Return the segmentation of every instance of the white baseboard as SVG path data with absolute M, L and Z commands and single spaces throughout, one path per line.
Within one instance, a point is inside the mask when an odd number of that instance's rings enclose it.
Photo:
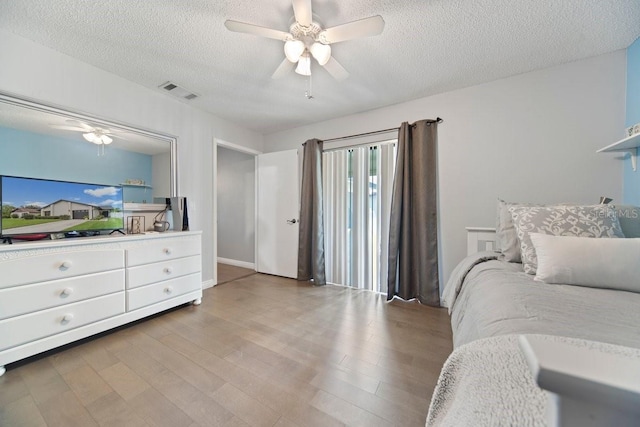
M 214 286 L 214 282 L 212 278 L 211 280 L 204 281 L 202 284 L 203 289 L 210 288 Z
M 218 257 L 216 262 L 220 263 L 250 269 L 255 271 L 256 270 L 255 265 L 255 263 L 253 263 L 242 261 L 224 258 Z

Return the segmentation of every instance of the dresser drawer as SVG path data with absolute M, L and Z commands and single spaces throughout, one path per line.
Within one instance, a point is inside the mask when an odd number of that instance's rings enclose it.
M 115 270 L 36 284 L 19 286 L 0 290 L 0 319 L 11 317 L 92 298 L 124 290 L 124 269 Z
M 117 315 L 125 312 L 124 292 L 117 293 L 96 298 L 7 319 L 0 321 L 0 350 L 26 343 Z
M 163 301 L 167 300 L 185 293 L 201 289 L 201 273 L 197 273 L 141 287 L 126 291 L 127 297 L 127 310 L 130 311 L 134 310 Z
M 180 239 L 172 238 L 170 239 L 163 239 L 155 241 L 150 241 L 148 244 L 132 248 L 127 250 L 127 266 L 134 266 L 173 259 L 196 255 L 200 255 L 201 251 L 200 239 Z
M 95 250 L 71 251 L 24 257 L 5 261 L 0 263 L 0 288 L 6 288 L 19 285 L 52 280 L 124 268 L 124 249 L 110 249 L 108 250 Z
M 190 256 L 192 257 L 181 258 L 133 267 L 127 268 L 127 289 L 135 288 L 153 283 L 171 279 L 201 271 L 201 256 Z

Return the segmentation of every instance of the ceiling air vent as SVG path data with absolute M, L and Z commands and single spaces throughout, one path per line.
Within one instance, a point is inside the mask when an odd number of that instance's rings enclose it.
M 171 82 L 166 82 L 159 86 L 161 88 L 165 90 L 174 96 L 188 100 L 193 100 L 199 96 Z

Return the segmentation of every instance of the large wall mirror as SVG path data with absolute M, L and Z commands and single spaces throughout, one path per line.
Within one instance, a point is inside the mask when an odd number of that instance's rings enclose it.
M 151 211 L 162 206 L 165 198 L 176 196 L 177 188 L 177 141 L 174 137 L 143 129 L 127 124 L 119 123 L 11 94 L 0 92 L 0 175 L 4 175 L 101 184 L 114 184 L 122 186 L 124 211 Z

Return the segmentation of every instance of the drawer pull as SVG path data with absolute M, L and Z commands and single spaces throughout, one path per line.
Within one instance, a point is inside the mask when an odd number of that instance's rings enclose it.
M 165 269 L 164 267 L 164 272 L 167 274 L 172 274 L 173 270 L 171 267 L 166 267 Z
M 71 266 L 72 265 L 71 261 L 64 261 L 60 264 L 59 269 L 59 270 L 64 271 L 68 270 Z
M 70 288 L 68 287 L 64 289 L 60 292 L 60 297 L 64 298 L 70 296 L 73 292 L 73 288 Z
M 64 325 L 68 324 L 73 320 L 74 316 L 73 314 L 69 313 L 64 315 L 61 321 L 61 324 Z
M 164 288 L 164 293 L 167 294 L 171 294 L 173 292 L 173 288 L 172 286 L 168 286 Z
M 167 255 L 171 255 L 172 253 L 172 252 L 171 248 L 166 248 L 162 251 Z

